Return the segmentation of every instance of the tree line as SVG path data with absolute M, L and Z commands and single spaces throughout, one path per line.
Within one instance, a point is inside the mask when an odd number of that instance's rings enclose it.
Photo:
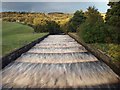
M 101 14 L 93 5 L 93 7 L 89 7 L 88 6 L 87 11 L 83 12 L 82 10 L 77 10 L 74 14 L 74 15 L 67 14 L 55 12 L 53 13 L 44 14 L 46 13 L 41 13 L 17 12 L 4 12 L 2 13 L 2 17 L 3 21 L 16 22 L 18 22 L 29 25 L 33 27 L 35 32 L 39 33 L 42 32 L 49 32 L 53 34 L 59 33 L 62 32 L 68 33 L 69 32 L 76 32 L 80 38 L 81 37 L 85 42 L 90 43 L 120 43 L 120 1 L 118 2 L 109 2 L 110 9 L 108 9 L 106 15 L 105 19 L 103 18 Z
M 92 7 L 88 7 L 86 12 L 84 12 L 81 10 L 77 10 L 74 14 L 74 15 L 70 20 L 69 22 L 64 25 L 64 30 L 66 33 L 71 32 L 77 32 L 78 36 L 82 38 L 85 42 L 90 43 L 120 43 L 120 1 L 118 2 L 109 2 L 110 9 L 108 9 L 106 14 L 105 21 L 101 14 L 94 6 Z
M 62 32 L 61 25 L 67 22 L 70 16 L 69 14 L 59 13 L 57 12 L 45 14 L 46 13 L 38 13 L 22 12 L 2 12 L 2 17 L 3 21 L 14 22 L 22 23 L 23 24 L 28 25 L 34 28 L 34 30 L 36 33 L 47 32 L 51 33 L 52 34 L 60 33 Z

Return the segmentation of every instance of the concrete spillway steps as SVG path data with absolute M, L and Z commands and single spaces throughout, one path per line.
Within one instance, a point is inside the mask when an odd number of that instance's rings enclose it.
M 73 87 L 89 87 L 96 86 L 100 87 L 102 85 L 107 85 L 107 87 L 115 87 L 114 85 L 110 85 L 119 82 L 119 78 L 106 64 L 101 61 L 99 61 L 96 57 L 86 50 L 83 46 L 79 44 L 73 39 L 67 35 L 50 35 L 41 42 L 36 45 L 27 52 L 4 68 L 2 72 L 3 77 L 2 78 L 3 87 L 12 88 L 45 88 L 54 88 L 58 87 L 62 88 Z

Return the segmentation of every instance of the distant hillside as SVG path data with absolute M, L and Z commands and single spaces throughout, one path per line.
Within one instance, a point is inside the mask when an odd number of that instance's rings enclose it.
M 43 13 L 30 13 L 26 12 L 28 13 L 14 12 L 4 12 L 3 11 L 2 16 L 3 21 L 13 22 L 17 22 L 25 24 L 34 25 L 34 19 L 39 18 L 40 19 L 44 19 L 48 21 L 50 21 L 51 20 L 56 22 L 61 25 L 64 24 L 69 21 L 69 19 L 73 16 L 70 14 L 68 14 L 60 12 L 51 12 L 47 14 Z
M 62 12 L 49 12 L 51 13 L 47 13 L 50 14 L 65 14 Z

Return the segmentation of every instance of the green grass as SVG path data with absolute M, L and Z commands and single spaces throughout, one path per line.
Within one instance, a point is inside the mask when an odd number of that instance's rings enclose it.
M 102 51 L 110 57 L 112 58 L 112 62 L 117 64 L 120 65 L 120 45 L 112 43 L 113 44 L 101 43 L 94 43 L 90 45 L 92 45 L 92 46 Z
M 3 56 L 9 53 L 14 50 L 19 48 L 31 42 L 32 41 L 36 40 L 38 38 L 42 37 L 48 33 L 34 33 L 34 32 L 33 28 L 32 28 L 28 26 L 17 23 L 7 22 L 3 22 L 2 25 L 2 54 Z
M 117 61 L 118 59 L 119 61 L 120 57 L 119 59 L 116 57 L 120 55 L 120 45 L 116 44 L 112 44 L 102 43 L 95 43 L 91 45 L 95 46 L 97 49 L 103 50 L 102 51 L 107 54 L 114 59 L 115 57 Z
M 112 61 L 113 64 L 114 62 L 116 66 L 119 67 L 120 67 L 120 45 L 119 44 L 111 43 L 112 44 L 106 43 L 90 43 L 92 44 L 86 43 L 87 44 L 101 51 L 110 57 L 111 57 Z M 79 39 L 83 44 L 84 41 L 75 33 L 69 33 L 75 36 L 73 37 L 78 37 Z

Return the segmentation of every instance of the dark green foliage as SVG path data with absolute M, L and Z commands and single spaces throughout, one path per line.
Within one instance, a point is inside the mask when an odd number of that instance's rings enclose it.
M 110 6 L 110 10 L 109 8 L 106 14 L 106 21 L 109 25 L 113 25 L 119 27 L 120 25 L 120 1 L 118 2 L 109 2 L 109 4 L 108 5 Z
M 61 27 L 62 31 L 66 34 L 70 31 L 68 29 L 69 27 L 68 23 L 66 23 L 62 26 Z
M 116 43 L 120 43 L 120 1 L 118 2 L 109 2 L 108 6 L 109 4 L 110 8 L 111 9 L 108 9 L 106 16 L 106 23 L 107 23 L 109 27 L 108 27 L 110 35 L 111 33 L 112 42 Z
M 46 25 L 34 25 L 36 26 L 32 26 L 34 27 L 34 31 L 38 33 L 47 32 L 48 32 L 47 27 L 46 29 Z
M 49 21 L 47 22 L 47 26 L 46 26 L 48 31 L 49 31 L 50 34 L 57 34 L 62 32 L 60 26 L 54 21 Z
M 98 43 L 102 42 L 106 42 L 106 37 L 105 39 L 106 35 L 106 33 L 105 35 L 106 31 L 105 33 L 106 27 L 103 23 L 97 23 L 99 22 L 95 23 L 93 24 L 95 25 L 93 25 L 89 23 L 86 22 L 82 24 L 78 30 L 79 30 L 78 33 L 79 31 L 79 36 L 82 37 L 83 40 L 87 43 L 93 43 L 100 42 Z
M 119 28 L 112 26 L 106 24 L 107 29 L 106 30 L 107 34 L 106 32 L 106 39 L 107 43 L 118 43 L 119 33 L 120 32 L 116 32 L 116 30 L 119 31 L 116 29 L 120 29 Z
M 80 38 L 81 36 L 83 40 L 88 43 L 103 42 L 105 42 L 106 37 L 105 33 L 106 35 L 106 26 L 105 25 L 102 17 L 95 7 L 89 7 L 87 12 L 85 12 L 86 17 L 87 17 L 85 22 L 79 26 L 78 30 Z
M 76 32 L 77 29 L 79 25 L 85 21 L 85 17 L 83 11 L 82 10 L 80 11 L 77 10 L 74 14 L 74 15 L 68 23 L 67 27 L 68 25 L 68 32 Z
M 49 32 L 50 34 L 54 34 L 61 33 L 61 30 L 59 25 L 54 21 L 46 21 L 45 24 L 40 24 L 34 25 L 34 31 L 38 33 L 41 32 Z
M 86 22 L 90 22 L 88 23 L 93 24 L 97 22 L 104 22 L 104 21 L 101 15 L 95 7 L 94 6 L 92 7 L 88 7 L 88 9 L 86 10 L 89 10 L 85 12 L 85 16 L 87 17 Z

